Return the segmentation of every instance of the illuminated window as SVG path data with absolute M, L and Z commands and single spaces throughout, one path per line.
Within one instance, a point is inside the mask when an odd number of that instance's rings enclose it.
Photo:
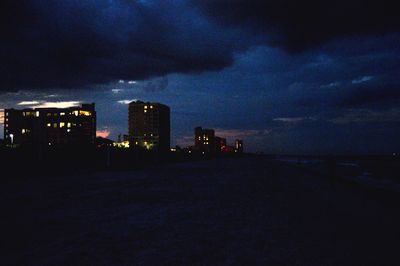
M 47 113 L 47 116 L 51 116 L 52 114 L 51 113 Z
M 145 104 L 144 109 L 147 109 L 149 107 L 146 105 Z
M 60 128 L 61 128 L 65 127 L 65 123 L 64 122 L 60 122 Z
M 78 116 L 79 114 L 80 113 L 76 110 L 72 112 L 74 114 L 72 115 Z
M 51 123 L 47 123 L 47 127 L 51 127 Z
M 84 116 L 91 116 L 91 112 L 87 111 L 80 110 L 79 113 L 79 115 Z
M 26 130 L 24 129 L 22 129 L 22 134 L 25 134 L 26 132 Z
M 59 116 L 64 116 L 66 114 L 63 112 L 59 114 L 61 115 Z
M 153 106 L 151 104 L 150 109 L 153 109 Z
M 67 132 L 71 132 L 71 129 L 67 129 Z
M 40 112 L 38 111 L 36 111 L 36 117 L 39 117 L 40 116 Z
M 71 123 L 67 123 L 67 127 L 70 128 L 71 127 Z
M 57 123 L 54 123 L 53 126 L 55 128 L 57 128 Z
M 144 113 L 147 113 L 147 110 L 144 110 Z

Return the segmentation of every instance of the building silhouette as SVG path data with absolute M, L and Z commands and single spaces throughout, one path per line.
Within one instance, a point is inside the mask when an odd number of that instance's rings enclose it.
M 207 153 L 215 153 L 216 147 L 215 131 L 212 129 L 204 129 L 201 127 L 196 127 L 194 131 L 195 135 L 195 139 L 194 144 L 195 142 L 195 146 L 194 148 L 199 151 Z
M 226 152 L 226 147 L 227 145 L 226 138 L 222 138 L 217 136 L 215 138 L 215 152 L 217 153 L 221 153 Z
M 235 142 L 235 152 L 238 153 L 243 153 L 243 141 L 239 139 L 236 139 Z
M 235 145 L 231 146 L 227 145 L 226 139 L 215 135 L 215 131 L 212 129 L 204 129 L 201 127 L 196 127 L 194 130 L 194 146 L 190 147 L 190 151 L 200 152 L 204 154 L 222 154 L 239 153 L 243 153 L 243 141 L 238 139 L 235 140 Z
M 33 108 L 19 110 L 15 109 L 5 109 L 4 114 L 4 140 L 6 145 L 15 147 L 20 146 L 57 146 L 94 145 L 96 138 L 96 118 L 95 103 L 90 104 L 83 104 L 79 107 L 61 108 Z
M 170 147 L 170 108 L 163 104 L 138 101 L 134 101 L 129 104 L 129 116 L 128 120 L 129 133 L 128 137 L 131 148 L 140 148 L 148 150 L 163 151 L 169 151 Z

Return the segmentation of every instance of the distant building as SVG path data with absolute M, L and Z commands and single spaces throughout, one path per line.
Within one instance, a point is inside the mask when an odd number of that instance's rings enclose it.
M 96 137 L 96 147 L 98 148 L 102 148 L 109 147 L 113 146 L 114 141 L 111 140 L 106 138 L 100 137 Z
M 4 114 L 4 136 L 6 145 L 17 146 L 54 146 L 87 145 L 94 145 L 96 138 L 96 118 L 95 103 L 91 104 L 84 104 L 80 107 L 60 108 L 47 108 L 25 109 L 20 110 L 14 109 L 5 109 Z
M 235 152 L 238 153 L 243 153 L 243 141 L 238 139 L 236 139 L 235 142 Z
M 224 153 L 226 150 L 227 143 L 225 138 L 217 137 L 216 135 L 215 140 L 215 149 L 216 153 Z
M 134 101 L 129 104 L 129 137 L 130 147 L 140 147 L 148 150 L 169 151 L 170 149 L 170 108 L 164 104 L 158 103 L 143 102 L 139 101 Z
M 204 129 L 201 127 L 196 127 L 194 131 L 195 135 L 195 146 L 194 148 L 199 151 L 207 153 L 214 153 L 216 150 L 216 146 L 215 131 L 212 129 Z

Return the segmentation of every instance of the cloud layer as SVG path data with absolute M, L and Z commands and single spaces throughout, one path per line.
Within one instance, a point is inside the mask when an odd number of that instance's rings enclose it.
M 395 32 L 400 29 L 399 17 L 394 6 L 394 1 L 386 0 L 347 1 L 341 0 L 331 2 L 312 0 L 301 1 L 289 0 L 282 1 L 240 0 L 229 1 L 193 0 L 182 1 L 164 0 L 133 1 L 119 0 L 86 0 L 82 1 L 68 0 L 61 1 L 55 0 L 42 1 L 32 0 L 5 0 L 0 3 L 0 59 L 2 63 L 0 67 L 0 90 L 8 90 L 63 87 L 70 88 L 79 88 L 89 85 L 106 83 L 119 80 L 141 80 L 173 73 L 193 73 L 211 70 L 219 70 L 232 64 L 235 53 L 243 51 L 255 45 L 266 44 L 280 47 L 292 52 L 303 51 L 340 37 L 357 36 Z M 160 80 L 158 85 L 166 87 L 168 80 Z
M 96 83 L 104 83 L 115 80 L 140 80 L 176 72 L 195 72 L 220 69 L 232 63 L 232 53 L 241 47 L 240 42 L 231 42 L 235 37 L 234 32 L 219 29 L 200 16 L 189 6 L 181 1 L 155 1 L 93 0 L 77 1 L 71 0 L 59 1 L 55 0 L 43 1 L 28 0 L 24 1 L 6 0 L 0 3 L 0 33 L 1 43 L 0 90 L 11 90 L 25 88 L 80 87 Z
M 244 27 L 253 31 L 268 34 L 269 44 L 285 47 L 289 51 L 296 52 L 311 48 L 339 37 L 357 36 L 395 32 L 400 29 L 400 19 L 396 8 L 397 2 L 393 0 L 341 0 L 331 1 L 309 0 L 302 1 L 294 0 L 285 0 L 281 1 L 271 0 L 192 0 L 192 2 L 217 22 L 229 27 Z

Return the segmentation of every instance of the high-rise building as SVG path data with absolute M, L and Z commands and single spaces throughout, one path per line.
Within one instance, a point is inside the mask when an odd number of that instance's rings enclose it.
M 170 108 L 163 104 L 138 101 L 134 101 L 129 104 L 129 137 L 130 147 L 140 147 L 148 150 L 165 151 L 169 151 L 170 147 Z
M 243 141 L 238 139 L 236 139 L 235 142 L 235 152 L 238 153 L 243 153 Z
M 204 129 L 201 127 L 196 127 L 194 131 L 195 135 L 195 149 L 206 153 L 214 153 L 216 149 L 216 145 L 215 132 L 213 129 Z
M 46 108 L 24 109 L 20 110 L 14 109 L 5 109 L 4 114 L 4 132 L 5 144 L 13 146 L 55 146 L 88 145 L 94 145 L 96 136 L 96 118 L 95 103 L 91 104 L 83 104 L 79 107 L 61 108 Z

